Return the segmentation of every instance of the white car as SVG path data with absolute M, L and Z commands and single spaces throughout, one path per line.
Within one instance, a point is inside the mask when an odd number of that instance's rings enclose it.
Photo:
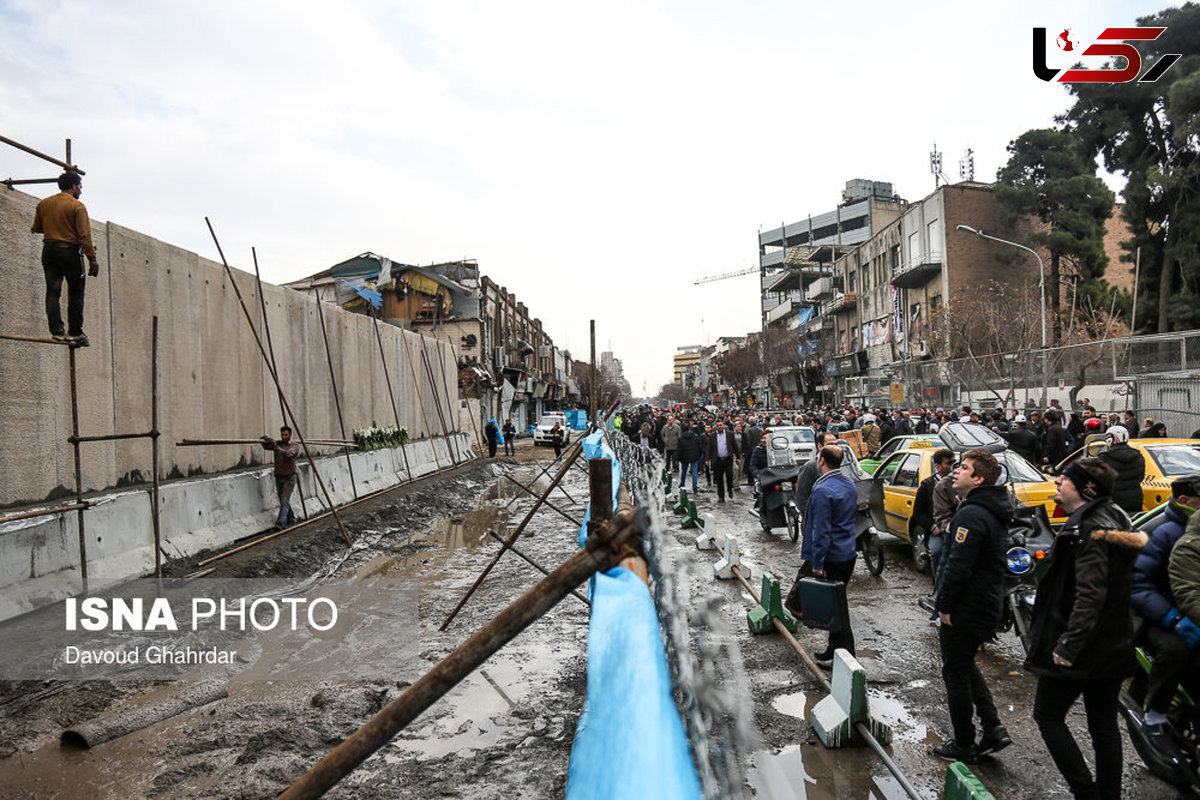
M 778 426 L 765 429 L 764 437 L 768 442 L 771 437 L 784 436 L 789 439 L 794 457 L 794 463 L 803 464 L 812 458 L 817 453 L 815 434 L 812 428 L 803 426 Z
M 543 415 L 535 428 L 533 436 L 534 445 L 553 445 L 552 431 L 556 423 L 562 427 L 563 433 L 562 443 L 564 446 L 570 443 L 571 430 L 564 414 L 558 412 Z

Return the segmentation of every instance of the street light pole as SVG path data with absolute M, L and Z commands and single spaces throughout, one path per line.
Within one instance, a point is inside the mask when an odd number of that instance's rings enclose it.
M 1043 382 L 1041 404 L 1044 408 L 1047 403 L 1048 381 L 1047 338 L 1046 309 L 1045 282 L 1045 269 L 1043 260 L 1036 251 L 1024 245 L 985 233 L 973 227 L 963 224 L 957 224 L 956 229 L 974 234 L 982 238 L 1009 245 L 1030 253 L 1036 258 L 1039 265 L 1040 306 L 1041 318 L 1041 346 L 1043 365 Z

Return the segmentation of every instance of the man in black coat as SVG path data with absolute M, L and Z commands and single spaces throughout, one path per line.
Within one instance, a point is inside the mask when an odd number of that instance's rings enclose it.
M 1141 484 L 1145 476 L 1145 461 L 1141 452 L 1127 444 L 1128 432 L 1122 425 L 1109 427 L 1106 434 L 1112 443 L 1097 458 L 1112 468 L 1116 474 L 1112 494 L 1113 501 L 1125 511 L 1132 515 L 1140 514 L 1143 509 L 1144 497 Z
M 1015 427 L 1006 433 L 1002 434 L 1009 444 L 1010 449 L 1022 456 L 1032 464 L 1037 465 L 1040 461 L 1040 447 L 1038 438 L 1028 427 L 1025 415 L 1019 413 L 1014 420 Z
M 1098 459 L 1084 458 L 1069 465 L 1058 478 L 1055 499 L 1071 514 L 1054 543 L 1043 577 L 1039 580 L 1030 634 L 1031 643 L 1025 668 L 1039 676 L 1032 714 L 1050 754 L 1075 797 L 1121 798 L 1123 738 L 1118 724 L 1119 694 L 1122 681 L 1136 671 L 1131 615 L 1131 592 L 1135 560 L 1148 539 L 1144 532 L 1129 530 L 1131 525 L 1125 513 L 1111 501 L 1113 470 Z M 1095 756 L 1096 772 L 1094 779 L 1065 720 L 1069 709 L 1082 695 Z
M 681 490 L 685 486 L 687 474 L 690 470 L 692 474 L 692 492 L 699 492 L 698 483 L 698 474 L 700 465 L 705 449 L 705 444 L 692 426 L 686 426 L 682 431 L 679 438 L 676 454 L 681 468 L 680 481 Z
M 1063 428 L 1061 412 L 1055 411 L 1047 411 L 1045 416 L 1047 421 L 1047 428 L 1043 438 L 1042 463 L 1052 466 L 1059 464 L 1070 453 L 1069 448 L 1067 431 Z
M 731 496 L 735 492 L 734 479 L 734 463 L 741 464 L 741 451 L 737 436 L 731 431 L 727 430 L 723 420 L 717 420 L 714 432 L 709 435 L 708 451 L 717 483 L 718 503 L 724 503 L 727 490 Z
M 942 672 L 954 735 L 953 739 L 933 749 L 935 755 L 945 760 L 975 763 L 983 755 L 997 752 L 1012 743 L 1007 731 L 1002 727 L 992 696 L 974 659 L 979 647 L 993 635 L 1002 622 L 1008 526 L 1013 514 L 1005 488 L 997 485 L 1001 468 L 993 455 L 984 449 L 967 450 L 954 474 L 954 487 L 963 498 L 946 533 L 954 539 L 938 578 L 936 606 L 940 621 L 939 642 L 943 664 Z M 983 734 L 976 745 L 972 711 L 978 714 Z

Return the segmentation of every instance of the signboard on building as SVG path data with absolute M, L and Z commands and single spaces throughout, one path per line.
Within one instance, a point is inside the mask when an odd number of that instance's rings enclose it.
M 899 382 L 891 382 L 890 397 L 890 402 L 893 404 L 903 404 L 905 392 L 903 384 Z

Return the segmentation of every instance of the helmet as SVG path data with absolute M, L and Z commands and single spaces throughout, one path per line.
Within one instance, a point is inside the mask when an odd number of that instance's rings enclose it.
M 1017 424 L 1024 424 L 1028 422 L 1024 414 L 1017 414 L 1013 421 Z
M 1128 430 L 1123 426 L 1119 425 L 1115 425 L 1108 428 L 1105 432 L 1108 437 L 1115 443 L 1120 442 L 1126 442 L 1129 437 Z
M 1085 430 L 1090 431 L 1097 431 L 1102 427 L 1102 422 L 1096 417 L 1086 419 L 1085 424 Z

